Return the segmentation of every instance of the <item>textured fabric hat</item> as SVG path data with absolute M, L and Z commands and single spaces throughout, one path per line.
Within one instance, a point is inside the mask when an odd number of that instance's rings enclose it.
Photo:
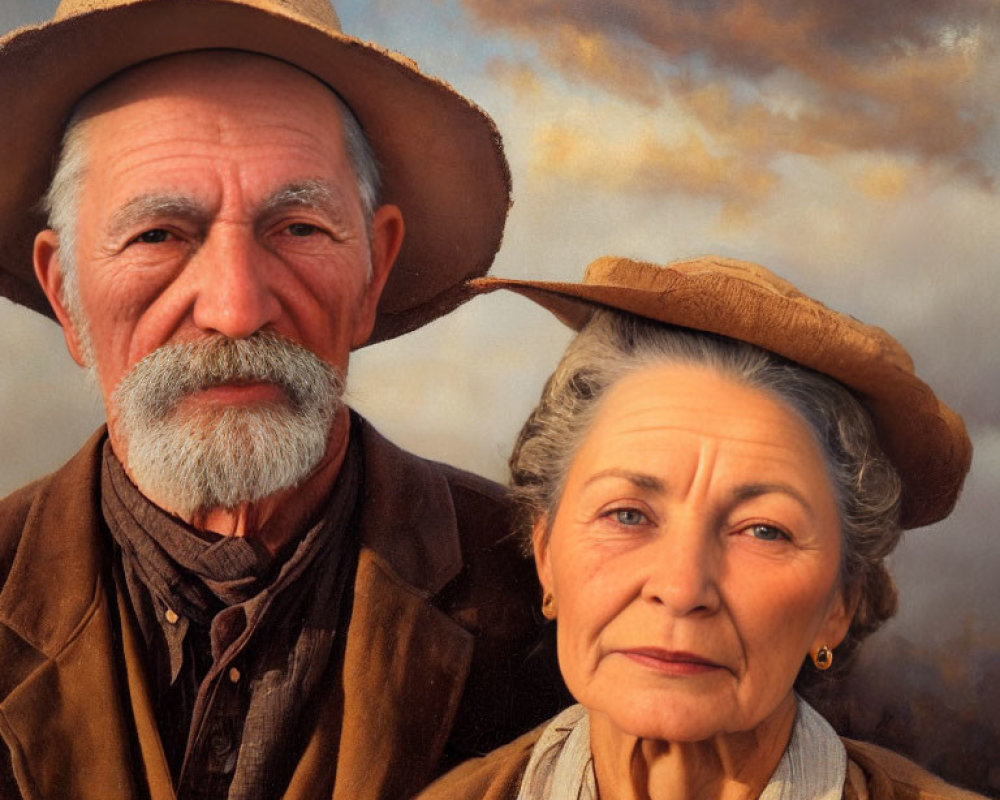
M 710 256 L 662 265 L 606 256 L 590 264 L 581 284 L 484 278 L 471 282 L 478 293 L 510 288 L 547 308 L 573 329 L 581 329 L 598 304 L 678 326 L 710 332 L 751 343 L 829 376 L 855 391 L 872 416 L 881 445 L 899 473 L 903 484 L 902 525 L 909 529 L 944 519 L 954 506 L 971 463 L 972 447 L 962 419 L 936 397 L 932 390 L 914 374 L 913 362 L 902 346 L 885 331 L 828 308 L 757 264 Z
M 510 200 L 510 178 L 499 135 L 490 117 L 445 84 L 422 74 L 410 59 L 342 34 L 336 13 L 325 0 L 62 0 L 51 23 L 18 29 L 0 39 L 0 288 L 0 294 L 46 315 L 54 316 L 32 272 L 32 242 L 46 222 L 36 206 L 50 179 L 63 128 L 73 106 L 87 91 L 124 69 L 160 56 L 204 49 L 234 49 L 271 56 L 297 66 L 334 88 L 354 111 L 370 141 L 381 168 L 384 201 L 400 206 L 406 225 L 405 241 L 382 297 L 371 342 L 398 336 L 449 311 L 468 297 L 463 281 L 486 273 L 498 249 Z

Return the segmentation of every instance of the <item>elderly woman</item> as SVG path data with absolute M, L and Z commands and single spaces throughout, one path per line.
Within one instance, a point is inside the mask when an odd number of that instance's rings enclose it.
M 715 257 L 657 266 L 609 257 L 592 264 L 582 285 L 486 280 L 481 289 L 509 288 L 527 295 L 579 330 L 518 438 L 511 461 L 513 487 L 527 513 L 530 540 L 543 590 L 542 614 L 557 622 L 558 663 L 577 703 L 544 726 L 483 758 L 468 762 L 432 785 L 421 798 L 521 800 L 612 798 L 972 798 L 900 757 L 876 747 L 840 739 L 822 717 L 797 695 L 796 689 L 849 667 L 857 646 L 895 610 L 895 592 L 884 562 L 903 530 L 937 521 L 951 512 L 970 462 L 971 447 L 962 422 L 915 375 L 905 350 L 884 332 L 826 308 L 759 266 Z

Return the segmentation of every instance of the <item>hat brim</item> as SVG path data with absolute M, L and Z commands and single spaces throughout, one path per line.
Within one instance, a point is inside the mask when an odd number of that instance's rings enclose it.
M 748 342 L 833 378 L 854 391 L 871 414 L 881 446 L 898 471 L 903 484 L 901 523 L 907 529 L 938 522 L 952 511 L 971 463 L 972 446 L 961 417 L 939 400 L 929 386 L 914 374 L 912 362 L 902 346 L 883 330 L 827 308 L 756 265 L 723 258 L 709 257 L 662 266 L 618 258 L 602 258 L 591 265 L 583 284 L 488 278 L 471 281 L 470 288 L 481 294 L 508 288 L 545 307 L 573 329 L 579 330 L 600 305 L 670 324 L 713 333 Z
M 375 152 L 383 178 L 383 201 L 400 206 L 406 227 L 405 241 L 382 296 L 371 343 L 403 334 L 447 312 L 470 296 L 463 282 L 486 273 L 500 245 L 510 198 L 510 177 L 498 130 L 484 112 L 440 81 L 424 76 L 409 59 L 343 34 L 333 28 L 236 0 L 127 0 L 122 4 L 15 31 L 0 40 L 0 150 L 4 155 L 4 170 L 0 171 L 0 294 L 48 316 L 54 316 L 32 272 L 32 243 L 46 222 L 36 206 L 50 179 L 62 131 L 73 105 L 89 90 L 124 69 L 160 56 L 204 49 L 233 49 L 268 55 L 300 67 L 334 88 L 356 114 Z

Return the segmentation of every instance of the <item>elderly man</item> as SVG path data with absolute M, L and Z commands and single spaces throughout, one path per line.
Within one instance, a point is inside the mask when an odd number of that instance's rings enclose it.
M 489 118 L 405 60 L 343 36 L 322 0 L 64 0 L 52 24 L 16 32 L 0 43 L 0 125 L 4 168 L 0 181 L 0 289 L 12 299 L 58 318 L 73 358 L 93 372 L 109 422 L 68 465 L 0 503 L 0 798 L 407 798 L 450 761 L 493 746 L 553 711 L 543 664 L 534 658 L 536 587 L 507 534 L 508 512 L 502 493 L 486 481 L 401 452 L 341 403 L 350 350 L 412 329 L 460 303 L 464 278 L 485 272 L 499 243 L 508 201 L 507 169 Z

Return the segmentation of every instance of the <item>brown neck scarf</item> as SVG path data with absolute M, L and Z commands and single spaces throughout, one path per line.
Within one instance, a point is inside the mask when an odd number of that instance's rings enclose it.
M 345 594 L 357 564 L 356 517 L 362 471 L 362 457 L 354 419 L 347 454 L 331 494 L 310 527 L 275 560 L 258 541 L 197 531 L 148 501 L 131 482 L 107 442 L 104 451 L 102 478 L 102 512 L 121 555 L 115 569 L 119 588 L 126 596 L 146 645 L 148 678 L 155 697 L 158 724 L 180 798 L 223 797 L 246 800 L 280 797 L 306 742 L 309 710 L 315 706 L 322 677 L 327 673 L 341 621 L 346 619 Z

